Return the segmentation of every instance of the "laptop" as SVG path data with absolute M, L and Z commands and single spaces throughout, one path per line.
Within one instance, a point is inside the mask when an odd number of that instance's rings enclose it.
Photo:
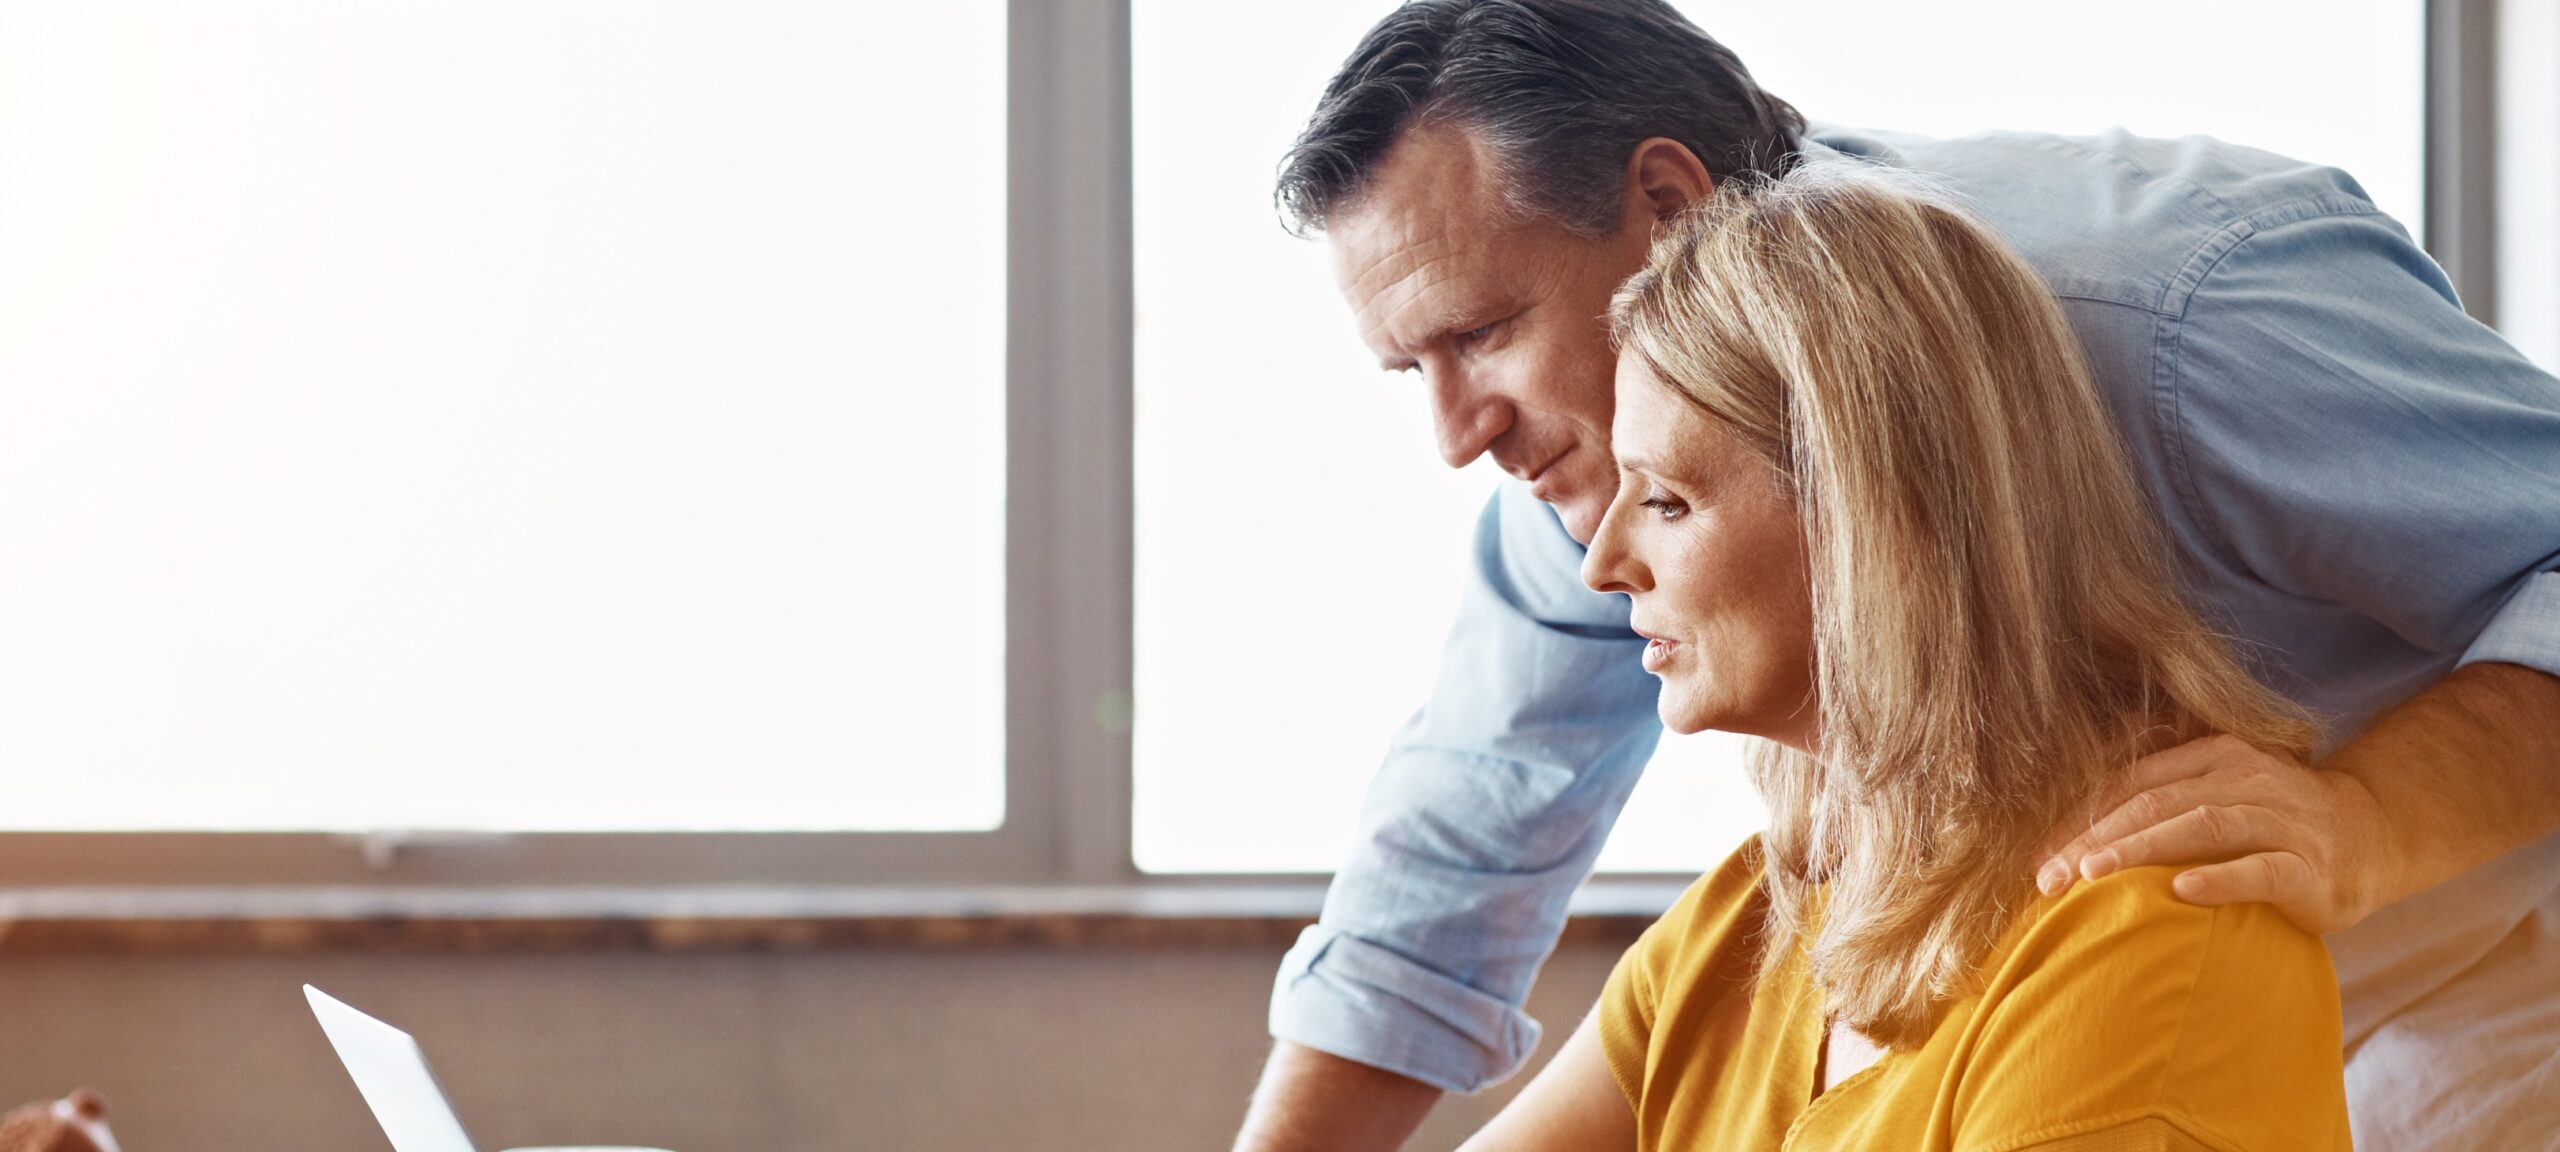
M 303 989 L 321 1026 L 396 1152 L 476 1152 L 474 1147 L 428 1067 L 419 1046 L 409 1034 L 361 1012 L 306 983 Z M 651 1149 L 518 1149 L 513 1152 L 664 1152 Z

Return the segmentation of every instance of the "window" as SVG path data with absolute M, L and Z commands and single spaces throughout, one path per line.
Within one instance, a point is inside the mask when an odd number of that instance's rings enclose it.
M 1271 171 L 1334 67 L 1389 0 L 1324 0 L 1290 7 L 973 0 L 924 5 L 464 0 L 427 6 L 141 0 L 125 5 L 0 5 L 0 484 L 0 754 L 15 787 L 0 815 L 0 871 L 17 881 L 373 879 L 337 834 L 425 828 L 496 834 L 465 852 L 377 852 L 400 882 L 1121 881 L 1145 873 L 1317 873 L 1347 848 L 1364 782 L 1432 676 L 1473 518 L 1498 475 L 1437 465 L 1419 391 L 1370 364 L 1334 291 L 1322 244 L 1287 237 L 1269 206 Z M 2344 167 L 2415 230 L 2422 186 L 2422 0 L 2164 0 L 2139 14 L 2006 0 L 1950 6 L 1812 0 L 1686 5 L 1779 93 L 1821 119 L 1941 134 L 1993 128 L 2207 132 Z M 1712 861 L 1759 820 L 1730 739 L 1667 739 L 1601 862 L 1612 871 L 1681 871 Z M 2531 203 L 2548 150 L 2508 198 Z
M 1361 792 L 1397 725 L 1422 701 L 1455 600 L 1466 534 L 1498 474 L 1483 463 L 1453 475 L 1435 461 L 1421 392 L 1409 379 L 1382 375 L 1359 343 L 1318 244 L 1288 237 L 1270 209 L 1271 175 L 1331 72 L 1387 5 L 1347 0 L 1297 5 L 1280 21 L 1256 9 L 1138 0 L 1132 5 L 1136 311 L 1135 857 L 1152 872 L 1329 870 L 1349 847 Z M 2203 132 L 2346 168 L 2415 232 L 2422 179 L 2422 4 L 2415 0 L 2172 0 L 2141 11 L 1997 0 L 1961 6 L 1831 0 L 1787 4 L 1689 3 L 1683 9 L 1740 55 L 1763 83 L 1815 119 L 1941 135 L 2000 128 L 2084 133 L 2118 123 L 2154 136 Z M 1758 802 L 1737 768 L 1741 741 L 1712 735 L 1666 738 L 1600 860 L 1603 870 L 1692 870 L 1712 864 L 1760 822 Z
M 518 831 L 987 830 L 1004 822 L 1006 12 L 1000 0 L 899 6 L 764 2 L 627 5 L 588 0 L 386 6 L 237 0 L 220 4 L 7 5 L 0 16 L 0 331 L 0 583 L 0 761 L 10 765 L 9 829 L 339 831 L 418 827 Z

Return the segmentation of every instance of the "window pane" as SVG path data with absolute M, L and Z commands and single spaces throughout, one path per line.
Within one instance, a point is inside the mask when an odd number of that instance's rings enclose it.
M 2357 178 L 2378 206 L 2421 235 L 2423 183 L 2424 0 L 2163 0 L 2134 9 L 2021 0 L 1977 0 L 1935 5 L 1872 0 L 1802 0 L 1787 4 L 1675 1 L 1675 5 L 1735 50 L 1760 82 L 1818 120 L 1947 137 L 1997 129 L 2087 133 L 2118 126 L 2149 137 L 2203 134 L 2345 169 Z
M 2546 0 L 2501 0 L 2496 13 L 2498 64 L 2497 125 L 2498 281 L 2496 313 L 2500 332 L 2545 371 L 2560 372 L 2560 208 L 2560 99 L 2560 5 Z
M 63 829 L 984 829 L 1002 821 L 1004 2 L 852 6 L 813 2 L 165 2 L 0 7 L 0 488 L 0 763 L 11 765 L 7 827 Z
M 1294 5 L 1285 21 L 1249 7 L 1136 0 L 1133 12 L 1137 330 L 1135 856 L 1152 871 L 1327 870 L 1348 847 L 1362 790 L 1392 732 L 1423 699 L 1452 608 L 1468 529 L 1497 475 L 1486 463 L 1454 474 L 1436 464 L 1421 392 L 1409 379 L 1382 375 L 1360 345 L 1318 245 L 1286 236 L 1269 207 L 1271 174 L 1333 69 L 1388 4 L 1342 0 Z M 1684 6 L 1776 91 L 1816 118 L 1941 135 L 1994 127 L 2081 132 L 2119 123 L 2152 135 L 2203 132 L 2350 168 L 2383 206 L 2416 227 L 2421 107 L 2420 0 L 2166 0 L 2139 13 L 2007 0 L 1970 6 L 1838 1 Z M 1697 869 L 1719 858 L 1761 818 L 1738 763 L 1740 740 L 1713 735 L 1667 739 L 1601 859 L 1609 869 Z

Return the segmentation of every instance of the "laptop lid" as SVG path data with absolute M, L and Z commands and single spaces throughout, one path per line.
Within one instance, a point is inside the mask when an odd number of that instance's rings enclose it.
M 409 1034 L 373 1018 L 306 984 L 303 989 L 319 1022 L 396 1152 L 476 1152 L 432 1075 L 417 1044 Z

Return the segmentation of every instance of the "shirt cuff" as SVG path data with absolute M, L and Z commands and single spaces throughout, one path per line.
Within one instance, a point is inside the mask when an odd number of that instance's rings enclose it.
M 1426 968 L 1386 948 L 1317 924 L 1307 928 L 1283 960 L 1275 985 L 1269 1020 L 1270 1034 L 1279 1039 L 1415 1079 L 1445 1091 L 1472 1093 L 1509 1077 L 1537 1050 L 1541 1026 L 1514 1005 Z
M 2560 572 L 2544 572 L 2530 577 L 2506 602 L 2463 655 L 2459 665 L 2488 661 L 2514 663 L 2560 677 Z

